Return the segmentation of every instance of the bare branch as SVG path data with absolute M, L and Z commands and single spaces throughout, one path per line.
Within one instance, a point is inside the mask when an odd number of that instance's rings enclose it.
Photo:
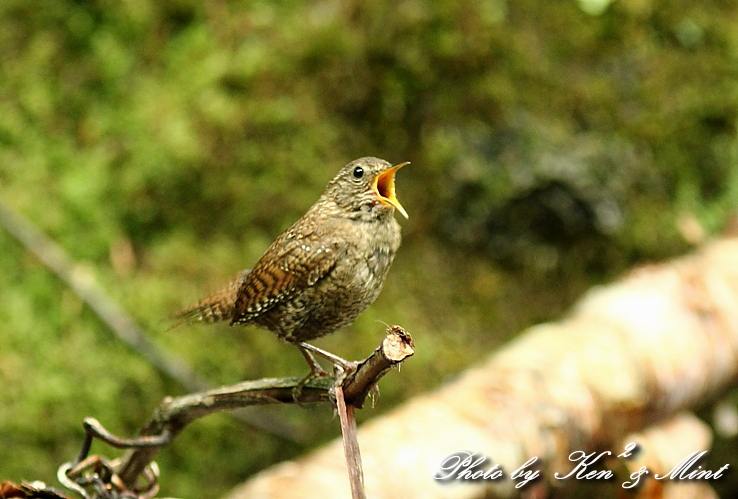
M 414 344 L 410 335 L 399 326 L 388 326 L 388 334 L 372 356 L 365 360 L 354 372 L 349 374 L 348 378 L 344 384 L 344 392 L 347 403 L 361 409 L 369 392 L 375 384 L 372 380 L 379 379 L 393 367 L 414 354 Z
M 358 442 L 356 421 L 354 411 L 354 407 L 345 403 L 343 388 L 340 385 L 335 387 L 336 397 L 336 403 L 341 424 L 342 437 L 352 495 L 353 499 L 366 499 L 363 481 L 363 474 L 360 451 Z
M 71 469 L 84 460 L 89 450 L 92 436 L 114 446 L 130 449 L 116 467 L 116 477 L 124 488 L 133 488 L 138 478 L 149 465 L 161 447 L 167 445 L 191 422 L 211 413 L 257 405 L 297 403 L 302 405 L 320 403 L 333 402 L 331 391 L 335 383 L 334 378 L 319 378 L 311 380 L 296 396 L 294 390 L 300 382 L 300 378 L 266 378 L 261 380 L 249 381 L 174 398 L 169 397 L 164 400 L 141 431 L 139 438 L 125 439 L 112 435 L 98 422 L 90 417 L 86 419 L 84 425 L 87 435 L 81 454 L 75 462 L 64 469 Z M 361 407 L 372 386 L 395 365 L 415 353 L 411 337 L 400 326 L 391 326 L 382 343 L 372 355 L 358 364 L 356 371 L 345 377 L 340 386 L 347 405 Z

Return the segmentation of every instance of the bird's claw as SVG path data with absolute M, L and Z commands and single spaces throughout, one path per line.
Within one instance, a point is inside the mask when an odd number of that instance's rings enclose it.
M 320 377 L 327 377 L 331 375 L 319 366 L 320 365 L 315 364 L 315 366 L 311 366 L 311 372 L 309 373 L 293 387 L 292 392 L 292 397 L 294 402 L 300 405 L 299 399 L 305 386 L 313 380 Z
M 343 358 L 341 363 L 334 363 L 334 382 L 331 386 L 328 393 L 331 400 L 335 401 L 336 397 L 335 395 L 336 387 L 343 384 L 347 377 L 356 371 L 359 365 L 359 362 L 348 361 Z
M 305 385 L 318 376 L 330 376 L 326 372 L 315 359 L 313 352 L 332 363 L 334 367 L 334 377 L 335 381 L 329 391 L 329 396 L 335 401 L 335 387 L 344 382 L 347 376 L 356 371 L 359 365 L 358 362 L 349 361 L 331 353 L 304 342 L 297 344 L 298 348 L 306 360 L 311 369 L 311 373 L 293 388 L 293 398 L 296 403 Z

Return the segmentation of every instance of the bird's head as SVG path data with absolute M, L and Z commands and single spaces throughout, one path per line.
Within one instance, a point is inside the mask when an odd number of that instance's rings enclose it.
M 324 197 L 333 202 L 348 213 L 353 218 L 375 218 L 391 214 L 395 208 L 407 219 L 408 215 L 397 198 L 395 192 L 395 175 L 398 170 L 409 163 L 405 162 L 393 166 L 385 160 L 373 157 L 365 157 L 352 161 L 343 167 L 327 186 Z

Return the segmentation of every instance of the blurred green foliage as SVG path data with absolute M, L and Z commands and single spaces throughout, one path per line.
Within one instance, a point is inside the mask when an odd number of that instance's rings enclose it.
M 525 325 L 557 317 L 578 295 L 638 262 L 678 255 L 699 237 L 699 228 L 716 235 L 735 213 L 738 190 L 736 123 L 738 108 L 738 9 L 732 2 L 574 1 L 266 1 L 202 2 L 190 0 L 146 1 L 4 0 L 0 5 L 0 198 L 32 219 L 89 270 L 163 346 L 187 358 L 197 370 L 220 384 L 256 377 L 301 374 L 304 368 L 298 354 L 263 331 L 214 327 L 166 331 L 168 315 L 253 263 L 274 237 L 309 207 L 341 164 L 365 154 L 414 163 L 398 176 L 398 195 L 412 216 L 404 225 L 405 241 L 379 301 L 349 330 L 319 342 L 346 357 L 365 356 L 383 335 L 376 319 L 402 324 L 415 336 L 419 351 L 401 373 L 386 377 L 377 409 L 361 411 L 361 418 L 371 417 L 459 372 Z M 78 298 L 5 232 L 0 229 L 0 385 L 0 478 L 53 480 L 57 465 L 74 457 L 81 442 L 81 418 L 94 415 L 117 434 L 133 435 L 162 397 L 183 391 L 120 344 Z M 159 457 L 166 495 L 214 497 L 262 467 L 304 451 L 304 447 L 250 430 L 223 414 L 196 423 Z M 338 435 L 328 409 L 278 408 L 314 445 Z

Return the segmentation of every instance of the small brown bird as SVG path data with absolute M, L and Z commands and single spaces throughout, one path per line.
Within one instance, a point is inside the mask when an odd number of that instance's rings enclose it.
M 304 342 L 323 336 L 352 323 L 378 296 L 401 241 L 400 227 L 393 215 L 396 208 L 407 219 L 407 213 L 395 196 L 395 174 L 406 162 L 393 166 L 381 159 L 366 156 L 346 164 L 331 181 L 316 203 L 299 219 L 273 242 L 251 270 L 244 271 L 224 289 L 207 297 L 175 315 L 184 322 L 201 321 L 207 323 L 229 320 L 231 325 L 255 324 L 274 332 L 280 338 L 298 347 L 310 366 L 312 375 L 323 374 L 322 370 L 310 353 L 312 351 L 344 367 L 348 364 L 343 359 Z

